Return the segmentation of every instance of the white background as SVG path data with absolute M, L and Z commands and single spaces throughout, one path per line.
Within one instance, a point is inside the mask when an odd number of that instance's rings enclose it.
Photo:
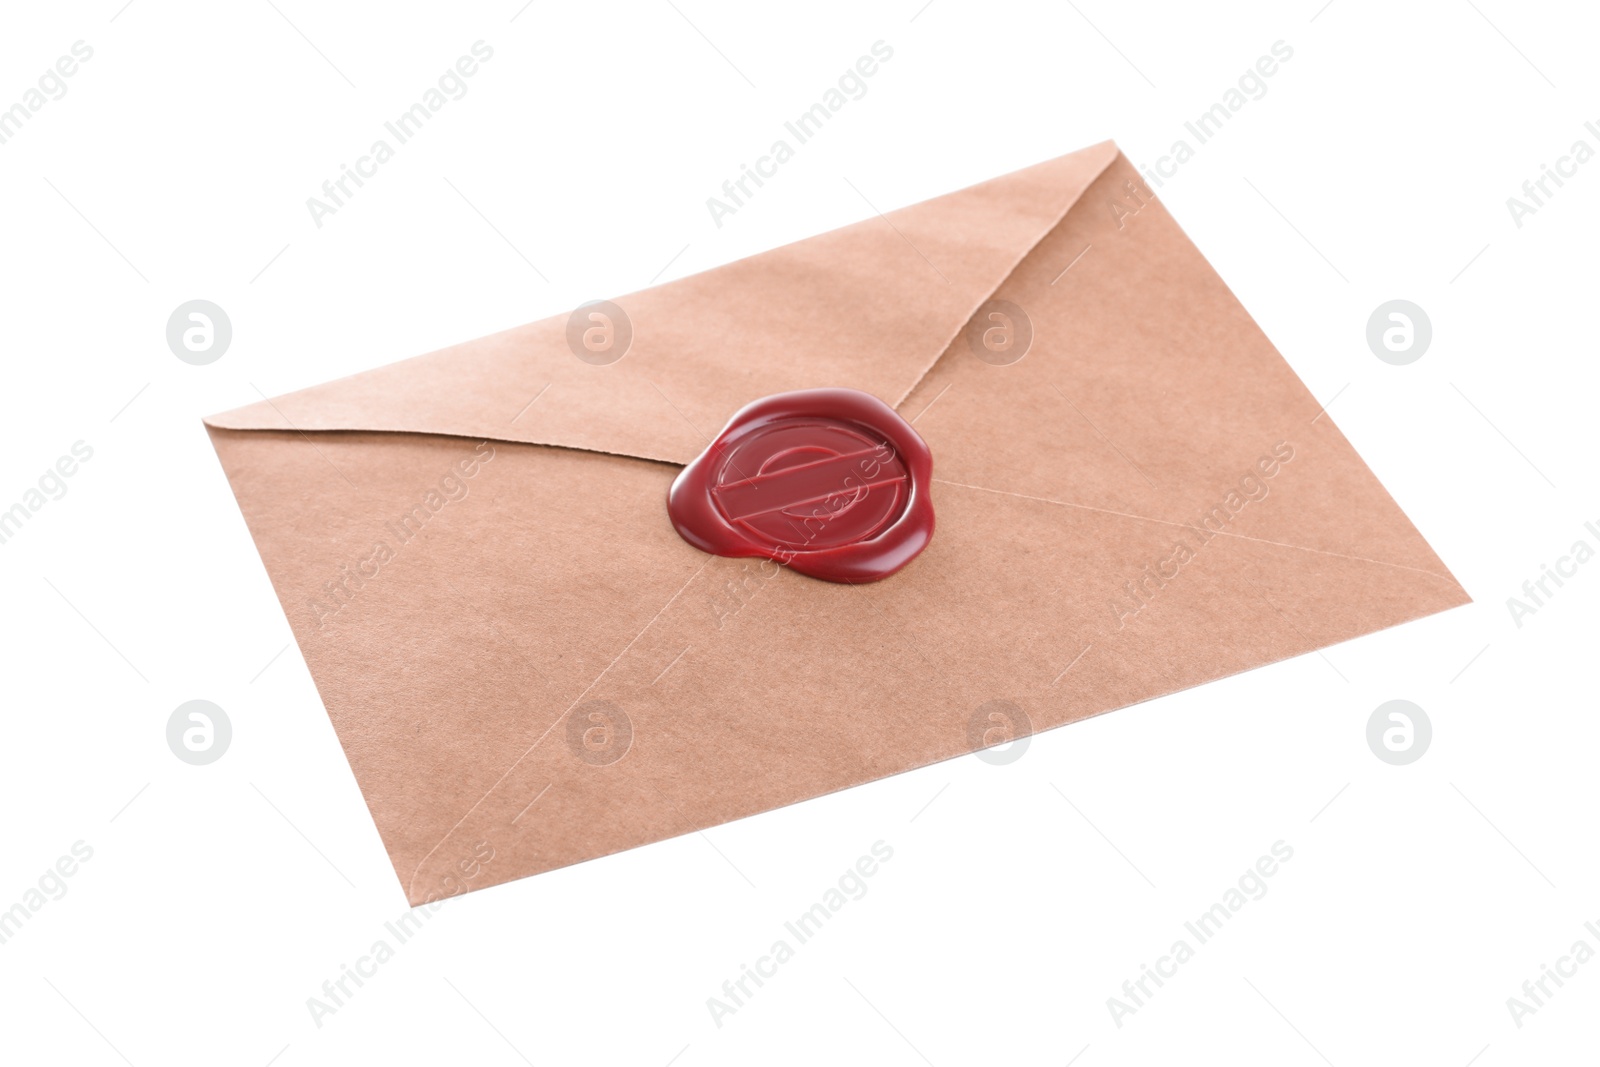
M 1467 0 L 1038 5 L 950 0 L 792 5 L 653 0 L 606 9 L 538 0 L 440 5 L 96 0 L 74 5 L 7 5 L 0 30 L 0 106 L 9 106 L 78 39 L 95 55 L 0 151 L 3 509 L 80 439 L 95 455 L 0 553 L 4 640 L 0 910 L 81 839 L 94 855 L 0 952 L 0 1059 L 81 1064 L 588 1063 L 1273 1064 L 1562 1063 L 1595 1053 L 1600 962 L 1589 963 L 1518 1029 L 1505 1003 L 1600 920 L 1593 656 L 1600 563 L 1591 564 L 1518 629 L 1505 602 L 1600 519 L 1594 476 L 1596 161 L 1516 228 L 1504 202 L 1600 119 L 1592 50 L 1600 20 L 1586 5 Z M 968 757 L 720 828 L 454 899 L 321 1028 L 305 1003 L 406 909 L 391 867 L 201 426 L 200 417 L 710 267 L 862 218 L 898 207 L 1110 138 L 1148 165 L 1279 39 L 1294 57 L 1159 194 L 1472 595 L 1474 605 L 1041 736 L 1007 767 Z M 880 39 L 895 55 L 827 128 L 719 230 L 704 203 Z M 318 230 L 304 203 L 481 38 L 495 55 L 414 141 Z M 714 1026 L 706 1002 L 880 838 L 895 858 L 737 1014 Z M 1295 854 L 1227 928 L 1119 1029 L 1106 1004 L 1280 838 Z M 1377 704 L 1400 696 L 1427 709 L 1435 739 L 1420 762 L 1393 768 L 1367 750 L 1364 726 Z M 1369 312 L 1398 296 L 1430 313 L 1433 347 L 1406 368 L 1379 362 L 1363 340 Z M 235 738 L 219 763 L 192 768 L 166 749 L 166 718 L 193 697 L 225 707 Z M 227 309 L 235 339 L 218 363 L 190 367 L 166 348 L 168 314 L 195 297 Z

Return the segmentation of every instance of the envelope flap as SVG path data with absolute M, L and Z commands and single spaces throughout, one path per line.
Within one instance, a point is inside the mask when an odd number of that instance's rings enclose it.
M 569 447 L 686 464 L 739 407 L 759 397 L 793 389 L 835 386 L 857 388 L 898 405 L 982 304 L 1118 155 L 1114 143 L 1105 143 L 993 180 L 615 300 L 625 315 L 607 323 L 628 350 L 613 363 L 598 366 L 578 357 L 568 335 L 581 336 L 588 316 L 581 308 L 576 331 L 562 315 L 211 417 L 206 422 L 218 428 L 314 431 L 381 431 L 452 435 Z M 770 360 L 776 351 L 807 353 L 803 359 Z

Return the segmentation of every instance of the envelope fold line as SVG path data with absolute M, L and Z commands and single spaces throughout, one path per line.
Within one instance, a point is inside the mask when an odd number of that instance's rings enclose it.
M 897 411 L 935 369 L 956 340 L 967 330 L 973 318 L 1017 272 L 1047 238 L 1059 227 L 1082 200 L 1083 196 L 1122 155 L 1113 141 L 1102 142 L 1114 149 L 1048 225 L 1044 226 L 1006 270 L 1002 277 L 977 301 L 929 362 L 925 365 L 906 389 L 896 398 L 888 403 Z
M 1451 576 L 1403 564 L 1251 536 L 1230 531 L 1211 531 L 1214 536 L 1224 536 L 1297 551 L 1317 554 L 1417 573 L 1448 582 L 1465 593 L 1464 587 Z M 935 478 L 933 482 L 981 492 L 1009 496 L 1051 505 L 1090 511 L 1136 521 L 1188 529 L 1187 525 L 1183 523 L 1067 501 Z
M 229 433 L 259 433 L 289 436 L 297 435 L 310 441 L 314 437 L 335 437 L 348 434 L 379 434 L 392 436 L 435 437 L 469 441 L 489 440 L 497 444 L 514 445 L 545 449 L 561 449 L 607 456 L 625 460 L 655 463 L 677 467 L 686 466 L 683 460 L 633 452 L 627 452 L 576 444 L 549 443 L 502 437 L 491 434 L 470 434 L 430 429 L 398 429 L 387 427 L 348 427 L 320 429 L 301 429 L 292 425 L 282 427 L 232 426 L 214 421 L 215 415 L 201 420 L 207 430 Z
M 604 668 L 552 722 L 543 733 L 524 749 L 496 780 L 419 861 L 406 887 L 408 899 L 412 899 L 415 881 L 429 860 L 450 838 L 494 793 L 499 787 L 523 762 L 566 718 L 667 611 L 717 557 L 709 554 L 690 577 Z

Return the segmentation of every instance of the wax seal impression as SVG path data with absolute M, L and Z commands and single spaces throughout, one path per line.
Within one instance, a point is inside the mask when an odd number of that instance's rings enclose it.
M 897 412 L 872 395 L 852 389 L 826 388 L 776 394 L 751 403 L 736 413 L 705 451 L 680 473 L 669 491 L 668 508 L 673 525 L 685 540 L 706 552 L 730 557 L 766 557 L 809 576 L 837 582 L 860 583 L 886 578 L 908 564 L 931 540 L 935 520 L 929 490 L 933 460 L 926 443 Z

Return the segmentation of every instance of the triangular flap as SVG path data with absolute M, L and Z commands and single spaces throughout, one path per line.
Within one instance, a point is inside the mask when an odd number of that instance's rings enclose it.
M 905 397 L 971 316 L 1118 155 L 1115 145 L 1109 141 L 1003 177 L 618 299 L 632 333 L 627 353 L 606 366 L 580 359 L 569 342 L 569 315 L 558 316 L 206 419 L 217 429 L 358 430 L 439 434 L 563 446 L 679 463 L 688 462 L 739 407 L 766 394 L 820 386 L 853 387 L 894 403 Z

